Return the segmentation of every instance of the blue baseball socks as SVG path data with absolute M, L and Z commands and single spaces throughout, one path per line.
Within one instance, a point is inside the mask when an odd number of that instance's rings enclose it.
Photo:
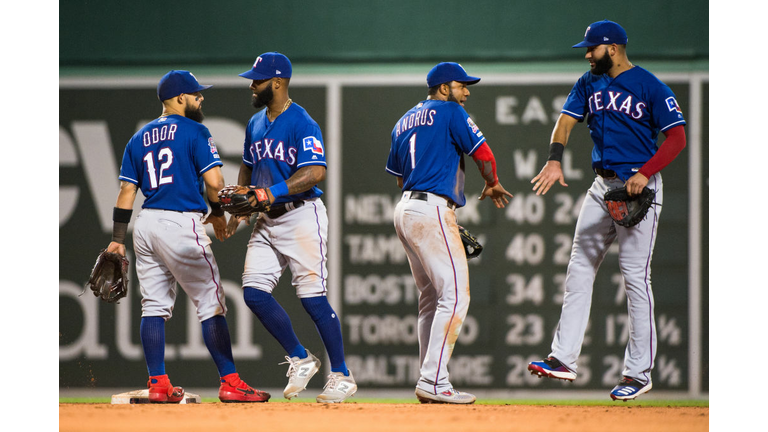
M 319 297 L 302 298 L 301 303 L 314 321 L 328 354 L 331 364 L 332 372 L 340 372 L 349 377 L 349 372 L 345 363 L 344 351 L 340 321 L 338 317 L 330 305 L 326 296 L 317 296 Z
M 293 329 L 290 318 L 282 307 L 274 298 L 271 294 L 251 287 L 243 287 L 244 300 L 246 304 L 253 312 L 272 336 L 278 341 L 290 357 L 298 357 L 302 359 L 308 356 L 306 350 L 300 343 Z
M 164 353 L 165 345 L 165 331 L 164 327 L 165 321 L 163 317 L 152 316 L 150 317 L 142 317 L 140 325 L 140 336 L 145 358 L 150 376 L 156 376 L 165 375 Z
M 226 319 L 223 315 L 216 315 L 202 322 L 203 338 L 206 345 L 217 367 L 220 377 L 226 377 L 224 376 L 237 372 L 233 358 L 230 335 Z

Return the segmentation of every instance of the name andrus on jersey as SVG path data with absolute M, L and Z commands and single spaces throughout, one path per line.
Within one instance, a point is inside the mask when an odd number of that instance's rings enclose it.
M 396 136 L 399 136 L 399 134 L 414 127 L 426 125 L 429 126 L 433 125 L 434 121 L 434 116 L 437 112 L 433 109 L 431 110 L 419 110 L 402 119 L 396 126 Z

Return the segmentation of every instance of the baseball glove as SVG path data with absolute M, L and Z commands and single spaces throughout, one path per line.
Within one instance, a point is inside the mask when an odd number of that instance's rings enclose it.
M 247 186 L 231 185 L 224 188 L 218 192 L 218 197 L 223 209 L 227 212 L 235 216 L 248 216 L 257 212 L 264 212 L 269 210 L 269 198 L 266 189 L 253 186 Z
M 129 262 L 125 257 L 116 253 L 107 252 L 105 248 L 100 252 L 96 262 L 93 268 L 87 285 L 96 296 L 109 303 L 115 303 L 119 300 L 127 295 L 128 279 L 127 275 Z
M 459 226 L 459 231 L 462 242 L 464 246 L 465 252 L 468 260 L 479 256 L 483 249 L 483 246 L 479 242 L 475 236 L 471 234 L 468 230 L 461 226 Z
M 631 227 L 636 225 L 644 219 L 651 205 L 658 204 L 654 202 L 656 193 L 645 186 L 640 194 L 630 197 L 627 192 L 625 187 L 610 190 L 605 194 L 604 199 L 611 217 L 619 225 L 625 227 Z

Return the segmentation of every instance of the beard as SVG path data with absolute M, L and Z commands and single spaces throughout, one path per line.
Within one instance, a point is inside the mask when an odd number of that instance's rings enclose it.
M 256 109 L 260 109 L 264 107 L 271 102 L 274 96 L 273 93 L 272 84 L 270 81 L 270 85 L 260 92 L 252 96 L 252 104 Z
M 613 67 L 613 63 L 612 59 L 608 53 L 606 52 L 603 57 L 595 61 L 594 66 L 590 71 L 593 75 L 604 75 Z
M 185 108 L 185 117 L 193 120 L 199 123 L 202 123 L 204 119 L 204 115 L 201 107 L 197 108 L 188 104 Z
M 447 101 L 452 102 L 454 102 L 459 103 L 458 98 L 457 100 L 453 94 L 453 91 L 449 91 L 449 93 L 447 97 Z

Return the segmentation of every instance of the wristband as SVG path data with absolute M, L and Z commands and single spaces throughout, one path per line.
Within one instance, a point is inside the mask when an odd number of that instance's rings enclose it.
M 118 207 L 114 207 L 113 214 L 113 230 L 112 241 L 117 243 L 124 244 L 128 226 L 132 215 L 132 209 L 123 209 Z
M 269 188 L 269 190 L 272 194 L 275 199 L 285 196 L 289 195 L 289 190 L 287 185 L 285 181 L 282 182 L 274 185 Z
M 123 223 L 129 224 L 132 214 L 133 209 L 125 209 L 117 207 L 114 207 L 113 214 L 113 221 Z
M 218 217 L 223 216 L 225 213 L 220 202 L 213 202 L 209 201 L 209 204 L 211 208 L 211 215 Z
M 564 145 L 558 142 L 554 142 L 550 144 L 549 155 L 548 160 L 551 160 L 561 162 L 564 150 Z

